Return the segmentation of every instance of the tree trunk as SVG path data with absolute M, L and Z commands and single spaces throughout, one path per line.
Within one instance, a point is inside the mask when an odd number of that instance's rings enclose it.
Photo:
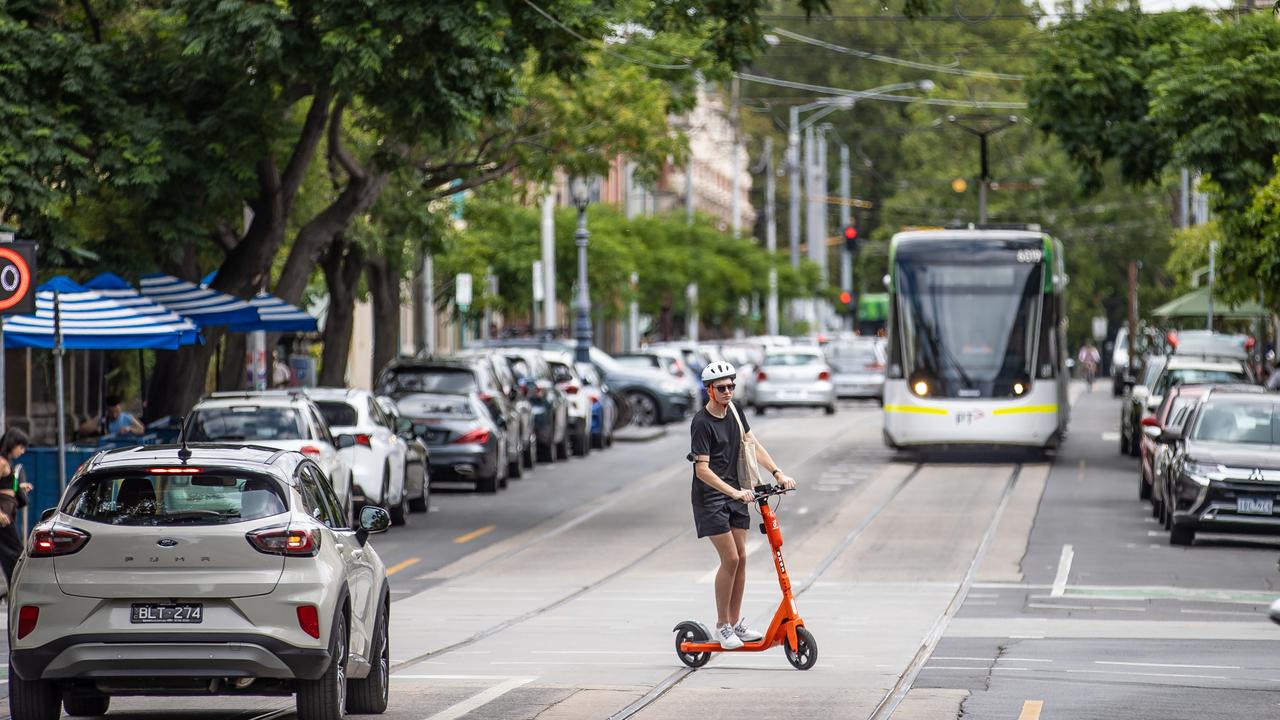
M 369 257 L 365 267 L 369 290 L 372 299 L 373 321 L 373 367 L 375 375 L 389 362 L 399 354 L 398 334 L 400 309 L 400 276 L 399 269 L 395 267 L 383 256 L 374 254 Z
M 246 389 L 248 385 L 246 356 L 247 348 L 247 334 L 242 332 L 226 333 L 223 346 L 222 365 L 220 369 L 217 381 L 217 389 L 229 391 Z
M 345 242 L 340 236 L 330 246 L 321 260 L 329 297 L 324 331 L 323 346 L 318 384 L 325 387 L 345 387 L 347 365 L 354 322 L 353 312 L 357 286 L 360 274 L 364 267 L 363 251 L 357 244 Z

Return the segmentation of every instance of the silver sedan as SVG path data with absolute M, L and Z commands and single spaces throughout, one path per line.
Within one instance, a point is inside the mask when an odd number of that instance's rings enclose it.
M 836 409 L 836 395 L 832 375 L 832 369 L 819 348 L 793 347 L 770 351 L 756 373 L 753 404 L 758 414 L 764 414 L 769 407 L 795 406 L 820 407 L 828 414 L 834 414 Z

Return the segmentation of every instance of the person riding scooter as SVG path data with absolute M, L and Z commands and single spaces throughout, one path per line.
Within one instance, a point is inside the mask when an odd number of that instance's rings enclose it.
M 775 482 L 785 489 L 795 489 L 795 481 L 781 470 L 752 433 L 746 418 L 730 401 L 735 388 L 736 369 L 728 362 L 718 361 L 708 365 L 701 373 L 701 380 L 708 392 L 709 400 L 691 421 L 691 454 L 695 460 L 691 498 L 697 537 L 709 537 L 718 554 L 721 563 L 715 577 L 717 624 L 713 639 L 725 650 L 740 648 L 743 643 L 757 641 L 763 637 L 759 632 L 747 627 L 741 609 L 746 577 L 746 532 L 750 525 L 748 503 L 754 500 L 753 490 L 739 486 L 738 461 L 743 436 L 755 442 L 757 460 L 773 477 Z

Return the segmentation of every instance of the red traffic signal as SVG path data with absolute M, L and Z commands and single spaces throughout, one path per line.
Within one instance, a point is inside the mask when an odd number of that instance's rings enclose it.
M 849 226 L 845 226 L 843 230 L 843 236 L 846 241 L 856 240 L 858 235 L 857 228 L 851 225 Z
M 842 291 L 839 296 L 839 299 L 842 304 L 847 305 L 852 302 L 852 297 L 849 291 Z

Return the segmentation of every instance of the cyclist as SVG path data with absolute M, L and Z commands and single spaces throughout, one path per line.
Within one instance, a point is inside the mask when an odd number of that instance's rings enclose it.
M 1086 340 L 1084 344 L 1080 349 L 1078 353 L 1078 360 L 1081 365 L 1083 375 L 1087 383 L 1089 389 L 1091 392 L 1093 382 L 1097 374 L 1101 358 L 1098 350 L 1093 345 L 1091 341 Z
M 691 497 L 697 537 L 709 537 L 718 554 L 720 565 L 715 578 L 717 622 L 714 638 L 726 649 L 735 649 L 747 642 L 760 640 L 763 635 L 747 626 L 740 612 L 746 577 L 746 559 L 745 538 L 750 522 L 748 503 L 754 498 L 752 490 L 740 487 L 738 480 L 738 462 L 743 434 L 756 442 L 756 460 L 772 475 L 775 483 L 789 489 L 795 488 L 795 481 L 781 470 L 753 434 L 744 414 L 730 403 L 735 387 L 736 369 L 727 362 L 717 361 L 709 364 L 701 373 L 701 379 L 709 394 L 708 402 L 693 418 L 691 424 L 691 454 L 695 463 Z

